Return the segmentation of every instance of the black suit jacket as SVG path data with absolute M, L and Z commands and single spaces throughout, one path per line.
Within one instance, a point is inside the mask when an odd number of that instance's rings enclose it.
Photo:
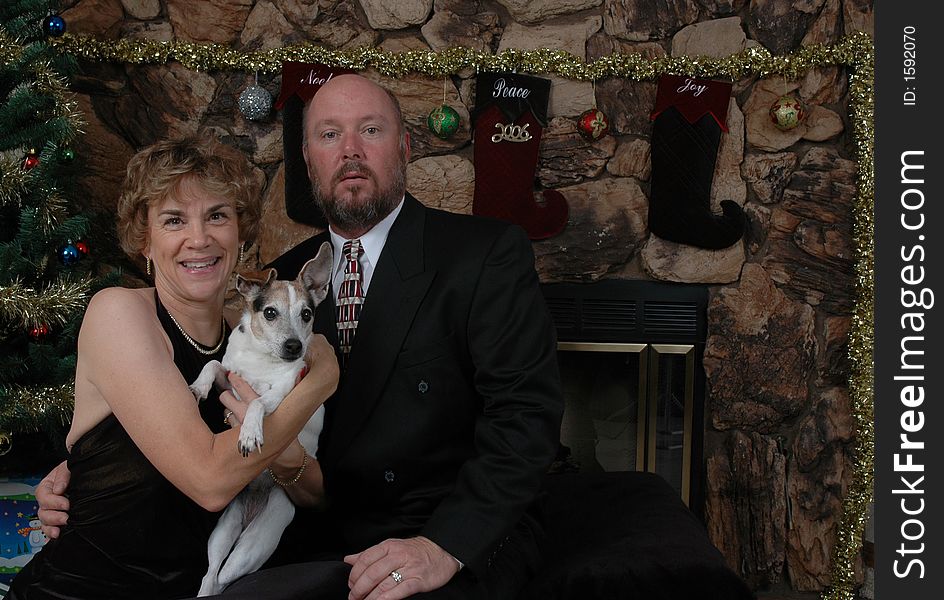
M 335 395 L 326 404 L 326 420 L 318 451 L 331 511 L 347 551 L 360 551 L 387 538 L 425 535 L 467 565 L 474 574 L 482 575 L 517 524 L 534 522 L 523 516 L 533 504 L 545 472 L 557 451 L 563 406 L 553 328 L 538 284 L 530 242 L 519 227 L 502 222 L 428 209 L 408 195 L 392 228 L 370 283 L 347 366 Z M 282 278 L 292 278 L 328 237 L 326 232 L 300 244 L 272 263 Z M 315 327 L 337 346 L 333 291 L 317 310 Z

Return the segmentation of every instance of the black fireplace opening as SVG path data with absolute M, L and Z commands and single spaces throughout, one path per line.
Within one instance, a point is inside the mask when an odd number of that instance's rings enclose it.
M 707 286 L 635 280 L 609 280 L 587 284 L 560 283 L 541 286 L 557 332 L 559 362 L 565 399 L 565 408 L 560 441 L 570 452 L 571 461 L 582 471 L 647 471 L 657 473 L 670 483 L 693 512 L 703 519 L 704 501 L 704 455 L 703 451 L 705 378 L 702 363 L 706 337 Z

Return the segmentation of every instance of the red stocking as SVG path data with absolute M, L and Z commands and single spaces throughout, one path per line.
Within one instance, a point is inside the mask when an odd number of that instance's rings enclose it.
M 474 214 L 498 218 L 515 223 L 523 227 L 531 239 L 544 239 L 559 233 L 567 223 L 568 209 L 565 198 L 555 190 L 543 191 L 544 202 L 540 204 L 534 198 L 534 179 L 550 87 L 550 80 L 510 73 L 484 73 L 477 76 L 474 136 L 474 162 L 476 176 L 473 209 Z

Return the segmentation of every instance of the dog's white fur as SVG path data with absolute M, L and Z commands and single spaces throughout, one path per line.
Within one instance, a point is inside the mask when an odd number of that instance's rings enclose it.
M 295 281 L 276 281 L 274 270 L 270 270 L 264 280 L 237 276 L 237 289 L 244 298 L 245 306 L 240 323 L 231 333 L 222 362 L 210 360 L 190 387 L 198 401 L 204 399 L 214 383 L 225 390 L 230 388 L 226 375 L 227 371 L 237 372 L 260 396 L 249 404 L 241 426 L 238 448 L 244 456 L 263 445 L 262 417 L 271 413 L 294 386 L 297 377 L 305 366 L 304 359 L 310 341 L 315 308 L 326 296 L 333 266 L 331 245 L 325 242 L 316 256 L 305 264 Z M 275 484 L 269 475 L 264 472 L 257 477 L 228 505 L 208 541 L 208 565 L 198 596 L 216 595 L 239 577 L 257 570 L 273 553 L 284 530 L 293 519 L 295 508 L 283 489 Z M 324 409 L 322 405 L 314 414 L 297 438 L 310 456 L 315 455 L 323 422 Z

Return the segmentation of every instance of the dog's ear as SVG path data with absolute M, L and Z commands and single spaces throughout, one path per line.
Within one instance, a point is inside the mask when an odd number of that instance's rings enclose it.
M 262 271 L 245 273 L 236 275 L 236 287 L 238 292 L 247 299 L 255 296 L 262 290 L 268 287 L 272 281 L 276 278 L 278 272 L 273 268 Z
M 333 263 L 333 250 L 330 243 L 324 242 L 315 257 L 309 260 L 302 268 L 298 279 L 308 291 L 316 305 L 326 298 L 331 278 Z

